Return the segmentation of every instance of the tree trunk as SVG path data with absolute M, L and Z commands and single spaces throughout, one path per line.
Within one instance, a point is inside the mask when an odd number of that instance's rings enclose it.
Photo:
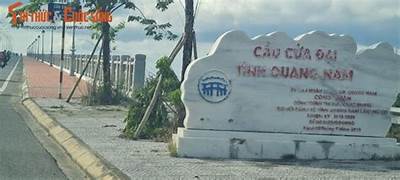
M 188 65 L 190 64 L 192 56 L 192 49 L 193 43 L 192 45 L 193 37 L 193 33 L 194 15 L 193 4 L 193 0 L 185 0 L 185 24 L 184 35 L 186 36 L 183 49 L 183 58 L 181 75 L 181 79 L 183 82 L 185 72 Z
M 112 102 L 112 91 L 110 75 L 110 27 L 109 23 L 102 23 L 102 32 L 104 36 L 103 37 L 102 45 L 103 49 L 103 86 L 102 99 L 102 103 L 107 104 L 111 104 Z

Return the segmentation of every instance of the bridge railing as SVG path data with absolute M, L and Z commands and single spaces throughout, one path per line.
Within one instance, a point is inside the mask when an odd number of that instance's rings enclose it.
M 111 56 L 110 65 L 110 76 L 111 82 L 114 88 L 117 88 L 123 92 L 127 95 L 130 95 L 134 89 L 143 87 L 145 82 L 145 64 L 146 56 L 142 54 L 137 54 L 132 57 L 128 55 L 115 55 Z M 81 54 L 75 55 L 75 63 L 72 62 L 72 58 L 71 54 L 65 54 L 63 64 L 63 68 L 67 75 L 74 75 L 78 76 L 82 73 L 85 66 L 89 59 L 90 55 Z M 97 55 L 94 55 L 84 75 L 84 80 L 89 82 L 93 82 L 95 75 L 98 82 L 103 82 L 103 58 L 99 59 Z M 53 54 L 53 57 L 49 54 L 40 55 L 32 54 L 27 55 L 37 60 L 44 62 L 55 67 L 59 69 L 61 65 L 61 55 L 57 54 Z M 98 68 L 97 75 L 96 72 L 97 67 Z

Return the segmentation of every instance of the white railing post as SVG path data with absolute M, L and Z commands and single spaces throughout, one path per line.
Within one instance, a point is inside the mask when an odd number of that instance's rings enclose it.
M 120 60 L 119 62 L 118 77 L 118 81 L 119 79 L 118 84 L 119 85 L 121 85 L 122 87 L 119 88 L 122 88 L 123 87 L 123 83 L 124 82 L 123 77 L 123 60 L 122 55 L 119 60 Z
M 123 71 L 122 72 L 122 78 L 120 79 L 124 80 L 121 82 L 123 82 L 123 86 L 122 87 L 125 91 L 126 93 L 127 85 L 127 79 L 128 79 L 127 77 L 128 63 L 130 56 L 128 55 L 122 55 L 121 57 L 123 66 L 122 64 L 122 67 Z
M 84 57 L 83 64 L 86 64 L 88 60 L 88 57 L 90 56 L 86 55 Z M 88 73 L 90 66 L 89 64 L 88 67 L 85 72 L 84 75 L 87 76 L 88 76 Z
M 110 76 L 111 82 L 114 88 L 116 86 L 115 83 L 115 61 L 116 57 L 114 54 L 111 58 L 110 71 Z
M 132 84 L 132 73 L 133 69 L 134 57 L 130 57 L 132 58 L 129 58 L 129 63 L 128 68 L 129 66 L 128 71 L 128 79 L 127 90 L 128 94 L 131 90 Z
M 97 60 L 97 55 L 93 55 L 91 63 L 91 71 L 90 76 L 93 80 L 95 73 L 96 66 Z
M 130 81 L 130 72 L 131 66 L 130 68 L 131 63 L 131 59 L 130 57 L 126 59 L 126 69 L 125 73 L 126 71 L 125 76 L 126 74 L 125 79 L 126 79 L 125 86 L 125 92 L 129 92 L 129 87 L 130 89 L 129 85 Z
M 144 87 L 145 79 L 145 67 L 146 61 L 145 63 L 146 57 L 146 55 L 142 54 L 136 54 L 133 68 L 133 78 L 132 76 L 133 81 L 132 86 L 132 90 L 137 89 L 135 88 L 140 88 Z

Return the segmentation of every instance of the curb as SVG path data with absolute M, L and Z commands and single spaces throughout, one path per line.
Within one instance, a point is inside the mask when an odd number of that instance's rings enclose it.
M 90 149 L 90 147 L 77 137 L 71 132 L 57 121 L 51 117 L 40 108 L 34 100 L 28 96 L 28 87 L 25 79 L 23 87 L 23 97 L 22 104 L 27 108 L 34 118 L 57 143 L 62 147 L 75 163 L 79 165 L 82 170 L 94 179 L 110 180 L 119 179 L 131 179 L 117 168 L 107 161 L 94 151 Z M 24 78 L 26 76 L 24 67 Z

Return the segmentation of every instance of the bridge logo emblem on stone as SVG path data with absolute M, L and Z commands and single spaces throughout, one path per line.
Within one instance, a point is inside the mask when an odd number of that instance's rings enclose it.
M 216 70 L 212 70 L 207 72 L 202 76 L 201 76 L 198 82 L 198 89 L 201 96 L 205 101 L 212 103 L 218 103 L 223 101 L 228 98 L 229 95 L 231 91 L 231 82 L 226 75 L 226 74 L 221 71 Z

